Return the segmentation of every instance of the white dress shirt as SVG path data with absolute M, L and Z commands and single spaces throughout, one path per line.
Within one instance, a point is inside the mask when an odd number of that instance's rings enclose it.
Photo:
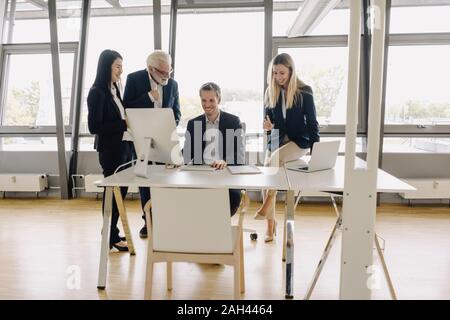
M 203 157 L 204 163 L 210 165 L 216 160 L 220 160 L 219 145 L 220 133 L 219 128 L 220 114 L 219 110 L 219 114 L 214 122 L 209 121 L 207 116 L 205 115 L 206 120 L 205 137 L 205 148 L 203 153 Z
M 125 110 L 123 106 L 121 101 L 117 95 L 117 90 L 115 86 L 113 84 L 111 87 L 111 91 L 114 101 L 119 109 L 122 119 L 125 120 Z M 132 135 L 130 130 L 131 129 L 127 128 L 127 131 L 124 132 L 122 139 L 122 141 L 133 141 Z
M 156 89 L 159 95 L 159 99 L 157 101 L 149 91 L 148 93 L 149 97 L 154 104 L 154 108 L 161 108 L 162 106 L 163 94 L 163 90 L 162 86 L 154 81 L 150 74 L 151 73 L 148 73 L 151 89 L 152 91 Z

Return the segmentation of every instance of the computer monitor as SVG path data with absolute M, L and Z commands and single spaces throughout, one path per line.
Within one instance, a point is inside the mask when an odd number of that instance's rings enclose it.
M 179 165 L 183 164 L 183 160 L 178 137 L 176 130 L 176 125 L 173 112 L 171 108 L 130 108 L 126 110 L 127 121 L 133 137 L 137 158 L 134 171 L 137 176 L 148 177 L 148 161 Z

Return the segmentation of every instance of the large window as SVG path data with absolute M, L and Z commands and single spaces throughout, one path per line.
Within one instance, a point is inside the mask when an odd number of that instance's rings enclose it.
M 0 123 L 3 132 L 9 135 L 0 138 L 0 149 L 5 150 L 57 150 L 55 131 L 56 120 L 55 109 L 52 59 L 50 51 L 50 27 L 47 3 L 43 1 L 21 1 L 17 0 L 14 12 L 11 16 L 11 1 L 9 1 L 8 11 L 5 17 L 5 27 L 3 39 L 3 62 L 1 93 L 2 103 L 0 113 Z M 60 45 L 60 71 L 63 123 L 66 127 L 71 124 L 72 91 L 74 86 L 73 80 L 74 74 L 75 54 L 77 50 L 77 44 L 72 41 L 79 41 L 81 0 L 69 1 L 57 0 L 58 30 Z M 66 138 L 66 149 L 70 148 L 70 144 Z M 11 24 L 10 17 L 14 18 Z
M 293 58 L 296 65 L 298 76 L 313 89 L 318 121 L 322 125 L 343 125 L 346 121 L 347 79 L 348 51 L 348 47 L 325 47 L 323 48 L 279 48 L 277 52 L 290 54 Z
M 50 42 L 50 27 L 48 18 L 44 19 L 39 19 L 15 20 L 12 43 L 25 43 Z M 80 17 L 76 15 L 80 12 L 78 11 L 74 11 L 74 16 L 58 19 L 58 39 L 60 42 L 75 41 L 79 40 Z M 33 29 L 33 33 L 29 31 Z
M 391 10 L 391 16 L 390 29 L 391 33 L 425 33 L 446 32 L 450 32 L 450 5 L 445 6 L 429 6 L 407 7 L 393 7 Z
M 441 125 L 450 125 L 450 75 L 448 71 L 450 67 L 450 45 L 432 46 L 390 46 L 389 52 L 386 99 L 386 124 L 402 124 L 436 126 Z
M 200 102 L 198 91 L 202 84 L 210 81 L 215 82 L 222 88 L 222 99 L 221 106 L 222 110 L 238 115 L 242 122 L 246 122 L 246 133 L 253 133 L 262 132 L 263 109 L 264 61 L 264 12 L 236 13 L 203 13 L 199 10 L 197 14 L 184 14 L 179 11 L 177 26 L 177 33 L 175 77 L 179 84 L 181 110 L 182 114 L 181 127 L 185 128 L 188 120 L 193 118 L 203 113 Z
M 16 1 L 16 9 L 11 42 L 7 38 L 9 23 L 9 11 L 7 16 L 4 42 L 17 43 L 31 43 L 50 42 L 50 28 L 48 12 L 46 5 L 43 1 L 38 1 L 34 2 Z M 58 12 L 58 38 L 60 42 L 79 41 L 80 23 L 80 19 L 82 0 L 57 0 L 56 5 Z
M 52 67 L 51 54 L 11 54 L 9 57 L 9 71 L 6 80 L 7 87 L 4 93 L 6 93 L 6 103 L 3 114 L 2 125 L 7 126 L 25 126 L 34 127 L 56 125 Z M 64 53 L 60 55 L 61 87 L 64 125 L 69 125 L 70 106 L 71 100 L 72 82 L 74 59 L 74 53 Z
M 432 5 L 416 7 L 395 7 L 391 9 L 389 52 L 386 86 L 385 134 L 384 145 L 384 152 L 441 153 L 450 153 L 450 143 L 448 137 L 450 133 L 450 95 L 447 88 L 450 78 L 447 71 L 450 67 L 448 58 L 450 53 L 450 24 L 448 18 L 450 11 L 450 6 Z
M 0 143 L 5 148 L 19 149 L 21 144 L 23 148 L 54 149 L 51 138 L 33 138 L 40 134 L 47 135 L 54 134 L 54 128 L 44 128 L 55 125 L 55 116 L 50 48 L 50 27 L 47 1 L 31 1 L 17 0 L 14 15 L 9 14 L 12 8 L 10 0 L 5 20 L 4 36 L 5 52 L 8 56 L 5 60 L 4 77 L 2 85 L 3 103 L 0 115 L 0 125 L 5 126 L 2 131 L 14 135 L 26 134 L 24 138 L 5 137 Z M 124 88 L 128 73 L 146 68 L 146 58 L 154 49 L 154 31 L 152 11 L 152 0 L 125 0 L 117 1 L 91 0 L 90 23 L 87 42 L 87 58 L 85 62 L 85 74 L 83 90 L 80 133 L 84 135 L 88 134 L 87 121 L 87 105 L 86 100 L 89 89 L 94 81 L 99 54 L 106 48 L 116 50 L 124 57 L 124 72 L 122 76 L 122 83 Z M 60 44 L 73 49 L 79 41 L 82 1 L 57 0 L 58 31 Z M 66 50 L 61 50 L 60 61 L 64 120 L 65 125 L 71 125 L 73 79 L 75 48 L 69 55 Z M 170 0 L 162 0 L 162 49 L 167 51 L 169 42 Z M 92 150 L 92 139 L 83 139 L 83 149 Z M 13 23 L 9 23 L 9 17 L 13 17 Z M 49 147 L 41 148 L 42 142 Z M 71 131 L 66 129 L 66 135 Z
M 85 73 L 84 94 L 82 108 L 82 115 L 80 133 L 89 133 L 87 125 L 87 96 L 90 88 L 95 78 L 98 60 L 100 53 L 106 49 L 110 49 L 118 51 L 123 56 L 123 63 L 122 86 L 125 88 L 127 74 L 146 68 L 146 58 L 152 52 L 154 47 L 153 32 L 153 16 L 143 15 L 145 16 L 127 16 L 105 17 L 92 17 L 90 21 Z M 133 36 L 137 34 L 143 35 L 139 37 Z M 121 26 L 116 28 L 112 26 Z
M 436 137 L 423 138 L 407 137 L 393 137 L 391 138 L 384 138 L 383 150 L 387 153 L 450 153 L 450 138 Z

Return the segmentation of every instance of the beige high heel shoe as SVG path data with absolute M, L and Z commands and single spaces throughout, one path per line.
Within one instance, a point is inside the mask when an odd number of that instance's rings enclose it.
M 275 219 L 272 226 L 272 231 L 270 235 L 268 231 L 266 231 L 266 232 L 264 240 L 266 242 L 270 242 L 274 240 L 272 239 L 276 236 L 276 232 L 277 222 Z
M 253 218 L 256 220 L 262 220 L 266 219 L 266 214 L 263 215 L 259 213 L 263 210 L 259 210 L 254 214 Z
M 273 199 L 274 195 L 276 195 L 276 193 L 271 193 L 270 189 L 267 193 L 268 193 L 267 197 L 265 197 L 264 201 L 263 206 L 259 208 L 256 212 L 253 217 L 256 220 L 262 220 L 266 219 L 267 215 L 269 210 L 275 210 Z M 271 208 L 267 209 L 267 201 L 269 201 L 273 202 L 272 205 L 273 208 Z

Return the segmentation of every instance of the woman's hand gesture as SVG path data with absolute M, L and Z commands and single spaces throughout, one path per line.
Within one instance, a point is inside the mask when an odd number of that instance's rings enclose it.
M 266 115 L 266 119 L 265 117 L 263 124 L 263 129 L 266 131 L 270 131 L 272 130 L 274 126 L 270 119 L 268 115 Z

